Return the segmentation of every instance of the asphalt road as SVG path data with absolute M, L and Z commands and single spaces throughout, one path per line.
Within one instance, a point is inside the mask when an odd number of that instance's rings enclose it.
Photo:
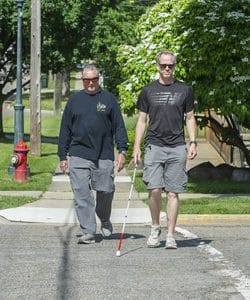
M 0 224 L 0 299 L 77 299 L 198 299 L 250 299 L 250 287 L 249 283 L 250 271 L 249 264 L 250 246 L 250 224 L 235 225 L 183 226 L 178 228 L 177 240 L 178 250 L 165 250 L 163 242 L 159 248 L 151 249 L 146 247 L 146 239 L 150 229 L 144 226 L 127 226 L 125 238 L 122 245 L 121 257 L 116 257 L 116 250 L 118 245 L 120 226 L 115 226 L 114 236 L 108 240 L 103 240 L 100 234 L 97 235 L 97 242 L 93 245 L 78 245 L 76 241 L 79 230 L 77 226 L 26 224 L 13 223 L 15 224 Z M 165 240 L 165 232 L 160 236 Z

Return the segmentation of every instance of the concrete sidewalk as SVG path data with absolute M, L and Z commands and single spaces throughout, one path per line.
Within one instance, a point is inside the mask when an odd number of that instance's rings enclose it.
M 52 182 L 47 192 L 42 193 L 40 192 L 34 192 L 33 196 L 40 197 L 35 202 L 27 204 L 23 206 L 15 208 L 7 209 L 0 211 L 0 215 L 9 221 L 20 222 L 54 223 L 73 224 L 78 222 L 75 214 L 73 196 L 70 185 L 69 176 L 59 172 L 58 167 L 55 174 L 52 178 Z M 115 180 L 116 190 L 113 202 L 113 206 L 111 219 L 114 224 L 123 223 L 128 203 L 128 199 L 131 187 L 131 177 L 127 175 L 126 170 L 124 170 L 115 176 Z M 144 204 L 139 195 L 134 189 L 129 204 L 129 212 L 126 223 L 139 224 L 149 223 L 151 219 L 148 206 Z M 33 191 L 26 194 L 32 196 Z M 21 194 L 20 192 L 16 192 L 13 194 Z M 163 212 L 162 217 L 166 216 Z M 21 195 L 25 195 L 24 191 Z

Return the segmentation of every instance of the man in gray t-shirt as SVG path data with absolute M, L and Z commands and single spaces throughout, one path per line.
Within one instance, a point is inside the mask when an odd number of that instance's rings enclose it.
M 167 196 L 167 224 L 166 249 L 176 249 L 177 245 L 174 237 L 174 233 L 178 214 L 179 202 L 179 193 L 184 191 L 187 183 L 186 164 L 186 159 L 194 159 L 197 154 L 196 131 L 196 123 L 194 113 L 194 96 L 191 88 L 184 83 L 175 79 L 173 75 L 176 63 L 176 57 L 171 51 L 161 51 L 158 55 L 156 60 L 159 73 L 159 79 L 143 88 L 139 96 L 137 106 L 139 113 L 136 129 L 134 149 L 134 160 L 136 164 L 141 158 L 140 144 L 146 128 L 147 120 L 147 116 L 149 116 L 149 123 L 145 139 L 145 153 L 144 162 L 143 179 L 149 191 L 149 204 L 152 220 L 152 224 L 151 233 L 147 241 L 148 247 L 157 247 L 160 243 L 160 211 L 162 198 L 161 196 L 163 188 L 166 192 Z M 190 146 L 187 154 L 184 133 L 184 121 L 185 115 L 187 128 L 190 140 Z

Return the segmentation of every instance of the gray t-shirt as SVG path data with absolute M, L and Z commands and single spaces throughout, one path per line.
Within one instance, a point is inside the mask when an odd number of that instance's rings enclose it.
M 181 81 L 175 80 L 173 84 L 169 85 L 163 85 L 157 80 L 146 86 L 141 91 L 137 104 L 137 108 L 141 111 L 147 113 L 149 116 L 149 124 L 145 140 L 145 144 L 151 144 L 159 146 L 165 146 L 176 147 L 174 146 L 185 144 L 184 131 L 184 114 L 194 110 L 194 95 L 192 89 L 187 85 Z

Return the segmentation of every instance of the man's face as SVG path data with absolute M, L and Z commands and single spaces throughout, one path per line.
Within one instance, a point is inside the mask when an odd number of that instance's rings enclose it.
M 174 58 L 172 55 L 168 54 L 162 54 L 157 65 L 158 70 L 162 79 L 172 79 L 175 67 Z
M 82 74 L 83 86 L 86 93 L 91 94 L 96 94 L 99 89 L 99 74 L 94 70 L 85 70 Z

